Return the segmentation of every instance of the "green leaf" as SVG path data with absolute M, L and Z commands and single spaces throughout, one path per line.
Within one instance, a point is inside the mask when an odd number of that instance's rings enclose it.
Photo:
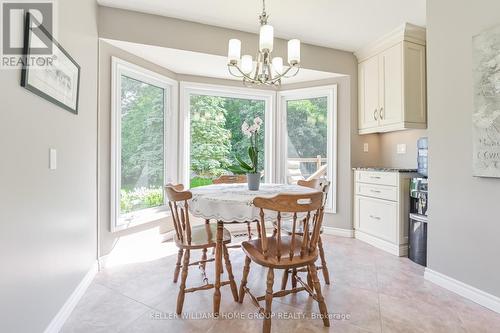
M 231 171 L 234 174 L 238 174 L 236 175 L 242 174 L 246 174 L 247 172 L 247 171 L 243 169 L 239 166 L 234 165 L 232 166 L 227 167 L 227 170 Z
M 252 167 L 249 165 L 239 157 L 237 155 L 236 158 L 240 165 L 242 169 L 244 169 L 250 171 L 252 170 Z

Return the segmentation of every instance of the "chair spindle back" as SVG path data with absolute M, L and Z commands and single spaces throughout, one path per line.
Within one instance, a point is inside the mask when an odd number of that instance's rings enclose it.
M 189 191 L 184 191 L 184 186 L 181 184 L 173 185 L 175 184 L 166 184 L 165 189 L 166 193 L 169 200 L 169 206 L 172 213 L 172 217 L 177 239 L 181 242 L 187 242 L 189 245 L 191 242 L 191 227 L 189 217 L 188 207 L 188 202 L 192 197 L 192 193 Z
M 292 214 L 292 230 L 290 251 L 288 254 L 291 261 L 294 256 L 294 250 L 299 237 L 297 227 L 298 215 L 305 215 L 305 217 L 299 216 L 304 224 L 304 235 L 302 238 L 300 246 L 300 257 L 306 254 L 316 250 L 318 240 L 322 221 L 321 214 L 323 192 L 316 192 L 306 194 L 280 194 L 271 198 L 258 197 L 254 199 L 253 204 L 260 209 L 260 220 L 261 230 L 265 230 L 266 210 L 269 211 L 276 213 L 277 232 L 276 238 L 277 244 L 275 254 L 269 254 L 267 240 L 264 234 L 261 238 L 261 251 L 267 259 L 271 255 L 275 255 L 278 262 L 281 258 L 281 225 L 283 214 Z M 309 239 L 309 231 L 310 227 L 312 231 L 311 237 Z M 273 213 L 267 212 L 268 215 Z

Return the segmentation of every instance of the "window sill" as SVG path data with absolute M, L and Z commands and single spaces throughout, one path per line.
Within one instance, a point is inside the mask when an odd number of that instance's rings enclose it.
M 133 228 L 142 225 L 154 222 L 171 216 L 171 212 L 166 209 L 159 209 L 154 211 L 144 212 L 142 214 L 138 214 L 130 219 L 123 221 L 112 228 L 111 232 L 118 232 Z

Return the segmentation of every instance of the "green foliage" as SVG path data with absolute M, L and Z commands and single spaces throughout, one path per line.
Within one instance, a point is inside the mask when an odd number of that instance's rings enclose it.
M 191 95 L 191 167 L 192 177 L 215 178 L 230 171 L 236 174 L 249 172 L 242 169 L 232 167 L 239 164 L 237 156 L 246 156 L 250 140 L 241 132 L 241 124 L 245 121 L 252 122 L 255 117 L 264 118 L 265 105 L 263 101 L 200 95 Z M 257 139 L 257 149 L 262 152 L 264 148 L 264 138 L 261 134 Z M 263 169 L 263 161 L 257 161 L 259 171 Z
M 191 104 L 191 171 L 201 177 L 217 177 L 224 173 L 225 169 L 230 163 L 229 157 L 231 149 L 231 144 L 230 139 L 231 131 L 225 128 L 225 124 L 227 111 L 224 107 L 225 99 L 220 97 L 197 95 L 192 95 L 190 100 Z
M 128 191 L 130 190 L 121 189 L 120 205 L 120 209 L 121 213 L 128 213 L 130 212 L 148 208 L 157 207 L 163 205 L 163 191 L 162 187 L 158 188 L 138 188 Z
M 164 94 L 163 89 L 126 77 L 122 77 L 122 85 L 121 146 L 121 180 L 122 188 L 129 190 L 139 186 L 150 187 L 163 187 L 164 153 Z
M 190 184 L 190 188 L 192 188 L 209 185 L 213 183 L 212 179 L 211 178 L 207 178 L 195 177 L 191 179 Z
M 288 144 L 288 156 L 304 158 L 320 155 L 324 157 L 327 155 L 327 98 L 325 97 L 288 101 L 287 108 Z

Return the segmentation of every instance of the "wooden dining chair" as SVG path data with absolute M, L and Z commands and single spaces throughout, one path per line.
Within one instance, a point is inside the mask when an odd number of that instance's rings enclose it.
M 278 227 L 276 236 L 267 237 L 264 232 L 258 239 L 243 242 L 242 247 L 246 255 L 239 295 L 239 303 L 243 302 L 245 294 L 248 294 L 254 304 L 264 316 L 263 332 L 268 333 L 271 329 L 271 313 L 272 301 L 274 297 L 281 297 L 301 291 L 307 291 L 318 303 L 324 326 L 329 327 L 330 325 L 326 303 L 323 298 L 315 264 L 318 257 L 318 250 L 317 246 L 322 220 L 321 212 L 323 193 L 319 192 L 304 194 L 280 194 L 271 198 L 256 197 L 253 201 L 254 206 L 260 209 L 260 229 L 265 231 L 265 221 L 271 219 L 276 221 Z M 273 292 L 274 276 L 274 269 L 280 269 L 286 270 L 307 267 L 311 277 L 311 284 L 305 282 L 297 275 L 296 280 L 300 283 L 301 287 Z M 247 282 L 251 261 L 268 269 L 266 295 L 257 297 L 252 294 L 247 286 Z M 283 218 L 287 218 L 289 214 L 292 221 L 292 234 L 283 236 L 281 232 L 281 225 Z M 301 220 L 304 225 L 304 233 L 301 235 L 297 233 L 297 228 Z M 265 307 L 261 307 L 259 302 L 265 300 Z
M 208 224 L 191 226 L 189 211 L 189 201 L 192 197 L 191 191 L 184 191 L 184 186 L 181 184 L 176 185 L 168 184 L 165 189 L 169 201 L 175 232 L 174 240 L 176 245 L 179 249 L 174 275 L 173 282 L 176 283 L 181 269 L 182 269 L 180 289 L 178 295 L 176 312 L 181 315 L 186 293 L 202 290 L 206 290 L 214 288 L 214 284 L 209 283 L 205 270 L 206 263 L 214 261 L 214 258 L 207 259 L 207 248 L 215 248 L 216 244 L 216 224 Z M 231 236 L 229 231 L 224 228 L 223 233 L 223 254 L 226 268 L 229 280 L 221 283 L 221 285 L 230 285 L 235 301 L 238 301 L 238 294 L 226 245 L 231 242 Z M 188 267 L 198 265 L 202 272 L 204 285 L 190 288 L 186 288 L 186 282 L 188 274 Z M 194 250 L 202 250 L 202 255 L 201 260 L 194 262 L 190 262 L 190 253 Z
M 245 175 L 223 175 L 218 178 L 213 180 L 213 184 L 228 184 L 247 183 L 247 176 Z M 247 226 L 248 239 L 251 240 L 252 238 L 252 234 L 251 225 L 252 221 L 248 221 L 246 222 Z
M 330 181 L 323 179 L 313 179 L 311 180 L 301 180 L 297 181 L 297 185 L 303 186 L 319 190 L 319 191 L 323 192 L 323 199 L 321 207 L 322 220 L 325 213 L 325 207 L 328 197 L 328 193 L 330 189 Z M 323 240 L 320 238 L 323 233 L 323 225 L 319 232 L 318 244 L 319 258 L 321 262 L 321 266 L 317 266 L 316 269 L 322 271 L 325 284 L 330 284 L 330 274 L 326 263 L 325 254 L 323 247 Z M 285 289 L 288 282 L 288 277 L 291 272 L 292 287 L 297 287 L 297 280 L 296 280 L 298 269 L 292 269 L 292 271 L 285 270 L 281 284 L 281 289 Z M 284 221 L 282 229 L 290 236 L 292 233 L 292 226 L 291 221 Z M 296 233 L 303 236 L 302 223 Z M 302 271 L 306 271 L 303 268 Z M 309 276 L 308 280 L 310 280 Z

